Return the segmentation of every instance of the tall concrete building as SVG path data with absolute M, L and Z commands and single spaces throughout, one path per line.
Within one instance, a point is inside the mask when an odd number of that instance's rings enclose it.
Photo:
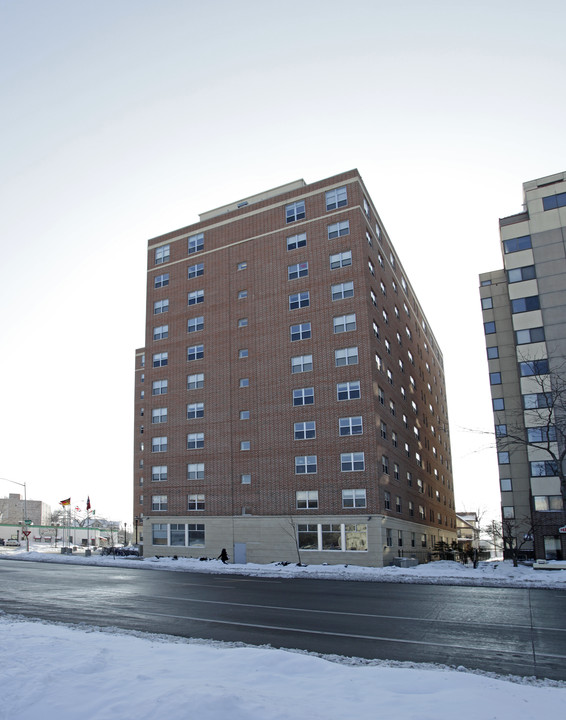
M 134 513 L 143 524 L 143 554 L 216 557 L 224 547 L 236 562 L 296 561 L 382 565 L 401 555 L 427 560 L 437 544 L 457 539 L 446 396 L 442 354 L 358 171 L 353 170 L 309 185 L 300 180 L 202 214 L 198 223 L 148 241 L 146 346 L 136 350 L 134 482 Z
M 508 552 L 513 546 L 526 556 L 551 559 L 563 559 L 566 549 L 566 534 L 560 530 L 566 523 L 560 477 L 560 457 L 564 450 L 566 361 L 566 172 L 523 183 L 524 203 L 522 212 L 499 220 L 504 269 L 480 275 L 480 288 L 498 454 L 502 509 L 502 521 Z

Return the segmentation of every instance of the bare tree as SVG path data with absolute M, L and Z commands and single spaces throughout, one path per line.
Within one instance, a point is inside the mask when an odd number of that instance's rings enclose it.
M 530 516 L 525 516 L 521 518 L 503 518 L 501 522 L 493 520 L 485 530 L 492 540 L 494 545 L 502 547 L 505 554 L 510 555 L 513 561 L 514 568 L 518 566 L 518 561 L 522 548 L 528 543 L 532 542 L 535 530 L 535 524 Z

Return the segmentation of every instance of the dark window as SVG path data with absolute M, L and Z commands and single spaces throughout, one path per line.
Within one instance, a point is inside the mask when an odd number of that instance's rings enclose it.
M 555 209 L 566 206 L 566 193 L 560 193 L 556 195 L 549 196 L 542 198 L 543 202 L 543 207 L 544 211 Z
M 548 359 L 541 360 L 535 360 L 527 362 L 521 362 L 519 366 L 520 368 L 520 373 L 522 377 L 532 376 L 537 375 L 548 374 L 549 370 L 549 366 Z
M 530 234 L 516 238 L 509 239 L 504 241 L 504 250 L 505 254 L 516 252 L 521 250 L 528 249 L 532 247 Z
M 540 309 L 540 304 L 539 297 L 535 295 L 535 296 L 524 297 L 515 299 L 511 301 L 512 313 L 518 313 L 531 311 Z

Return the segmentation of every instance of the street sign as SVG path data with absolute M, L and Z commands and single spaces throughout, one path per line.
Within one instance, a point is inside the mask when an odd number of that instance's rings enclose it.
M 28 536 L 32 533 L 31 532 L 30 530 L 24 530 L 23 529 L 22 534 L 27 537 Z
M 559 528 L 559 533 L 566 534 L 566 525 Z

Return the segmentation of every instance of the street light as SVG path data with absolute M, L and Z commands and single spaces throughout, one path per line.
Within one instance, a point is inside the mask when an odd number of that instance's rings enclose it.
M 0 480 L 4 480 L 20 486 L 24 487 L 24 526 L 27 533 L 28 518 L 27 517 L 27 491 L 26 482 L 22 483 L 6 478 L 2 477 Z M 26 540 L 26 551 L 29 552 L 29 534 L 25 534 Z

